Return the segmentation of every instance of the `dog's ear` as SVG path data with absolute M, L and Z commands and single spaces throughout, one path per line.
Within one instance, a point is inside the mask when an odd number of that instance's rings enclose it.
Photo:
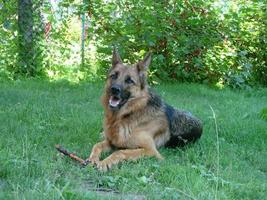
M 150 52 L 148 53 L 147 53 L 143 60 L 138 62 L 137 64 L 137 68 L 140 73 L 141 71 L 146 72 L 151 62 L 151 52 Z
M 150 52 L 148 53 L 147 53 L 143 60 L 138 62 L 137 65 L 137 69 L 139 76 L 141 85 L 141 89 L 144 89 L 146 84 L 147 71 L 149 66 L 151 62 L 151 52 Z
M 118 52 L 116 48 L 114 46 L 113 51 L 112 64 L 112 68 L 113 68 L 118 64 L 122 64 L 122 61 Z

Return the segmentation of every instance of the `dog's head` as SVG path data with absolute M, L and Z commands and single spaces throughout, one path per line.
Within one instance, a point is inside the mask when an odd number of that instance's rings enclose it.
M 112 66 L 108 74 L 106 88 L 106 98 L 108 98 L 108 106 L 110 110 L 114 111 L 118 111 L 122 107 L 129 101 L 139 97 L 143 91 L 147 89 L 147 85 L 146 80 L 148 67 L 151 61 L 151 55 L 152 54 L 148 53 L 143 60 L 133 65 L 129 65 L 123 64 L 119 54 L 115 48 L 113 51 Z

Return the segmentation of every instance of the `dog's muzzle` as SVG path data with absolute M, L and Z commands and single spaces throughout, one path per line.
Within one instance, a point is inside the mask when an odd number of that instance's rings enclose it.
M 110 89 L 110 93 L 109 106 L 113 109 L 115 109 L 119 107 L 121 100 L 121 93 L 122 89 L 121 86 L 120 86 L 116 84 L 112 85 Z
M 123 91 L 122 87 L 120 85 L 116 84 L 115 84 L 113 85 L 112 85 L 109 92 L 110 94 L 109 103 L 109 107 L 114 111 L 119 110 L 127 101 L 130 95 L 128 92 Z

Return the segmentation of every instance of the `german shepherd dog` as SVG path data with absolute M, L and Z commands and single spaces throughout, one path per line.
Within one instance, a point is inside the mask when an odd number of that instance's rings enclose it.
M 112 66 L 108 74 L 107 80 L 104 93 L 102 97 L 102 102 L 104 109 L 104 141 L 95 144 L 89 157 L 85 162 L 95 164 L 99 170 L 104 171 L 108 170 L 114 165 L 124 160 L 135 160 L 144 156 L 154 156 L 159 159 L 164 159 L 157 149 L 162 146 L 169 147 L 183 146 L 188 143 L 197 140 L 202 135 L 202 125 L 201 121 L 193 116 L 188 112 L 177 110 L 167 104 L 147 86 L 147 71 L 151 61 L 151 55 L 149 52 L 142 61 L 132 65 L 127 65 L 123 63 L 116 49 L 113 50 Z M 102 152 L 110 151 L 115 148 L 116 150 L 108 157 L 100 162 L 100 156 Z

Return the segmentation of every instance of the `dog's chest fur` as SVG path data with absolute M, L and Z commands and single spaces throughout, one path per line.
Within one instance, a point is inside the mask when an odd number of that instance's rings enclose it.
M 131 140 L 131 139 L 133 135 L 133 131 L 136 126 L 136 121 L 132 120 L 130 124 L 129 121 L 131 119 L 121 119 L 113 120 L 115 119 L 109 120 L 111 119 L 106 119 L 105 124 L 105 136 L 111 143 L 113 145 L 119 148 L 136 148 L 136 147 Z

